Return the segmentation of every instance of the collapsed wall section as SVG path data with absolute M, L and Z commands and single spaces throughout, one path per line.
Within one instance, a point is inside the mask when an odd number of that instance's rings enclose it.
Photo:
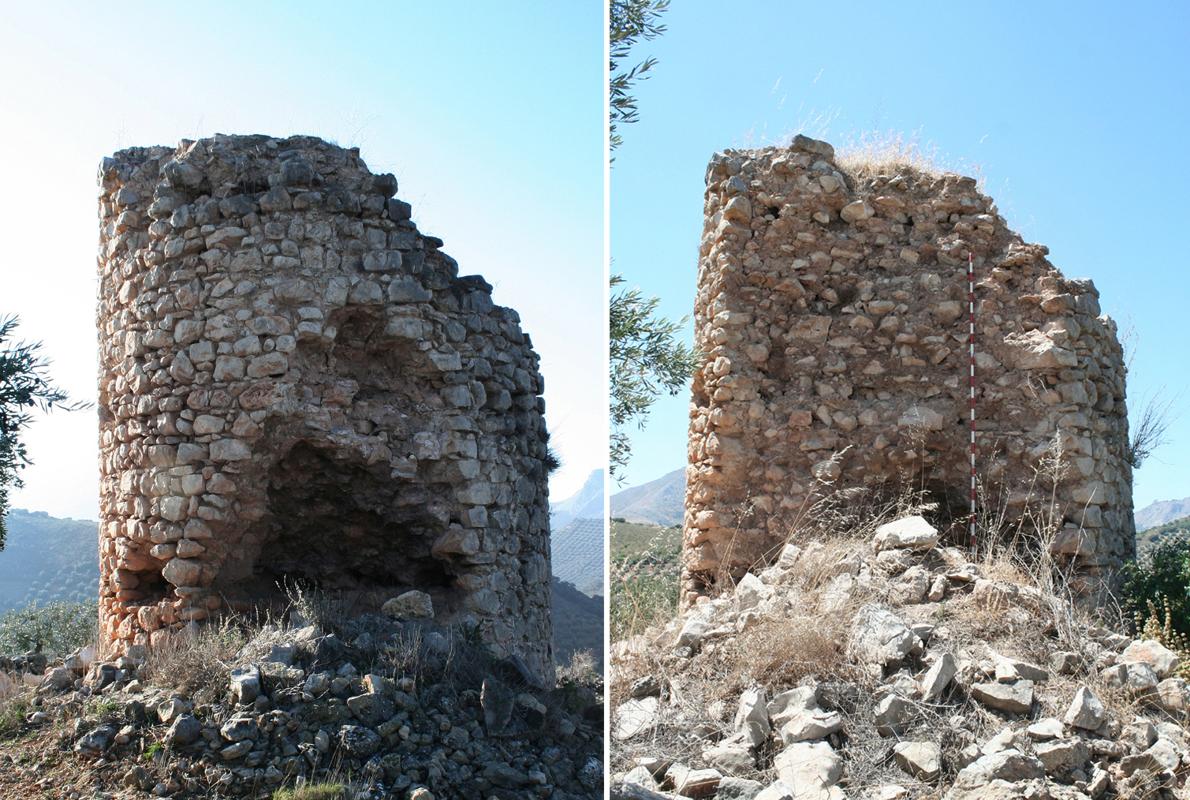
M 1134 548 L 1124 364 L 1113 321 L 1102 313 L 1091 281 L 1067 279 L 1046 260 L 1046 247 L 1021 241 L 970 177 L 928 174 L 908 168 L 862 177 L 842 171 L 829 144 L 798 136 L 790 147 L 716 154 L 709 165 L 695 309 L 695 342 L 705 359 L 693 379 L 684 540 L 684 598 L 689 601 L 725 576 L 734 578 L 767 559 L 807 516 L 817 498 L 845 487 L 925 488 L 939 507 L 936 520 L 965 531 L 969 491 L 968 253 L 973 254 L 976 279 L 976 400 L 980 515 L 1002 515 L 1007 525 L 1052 518 L 1058 530 L 1049 546 L 1085 594 L 1103 589 Z
M 342 149 L 314 137 L 218 136 L 177 146 L 126 149 L 101 163 L 99 289 L 101 504 L 100 633 L 109 645 L 151 644 L 170 631 L 230 610 L 258 609 L 282 602 L 287 587 L 310 586 L 335 594 L 355 611 L 371 611 L 396 594 L 413 588 L 430 594 L 438 622 L 473 625 L 498 655 L 518 657 L 543 680 L 552 677 L 546 435 L 538 360 L 515 312 L 492 304 L 491 287 L 478 276 L 461 277 L 441 241 L 418 231 L 391 175 L 372 175 L 355 149 Z

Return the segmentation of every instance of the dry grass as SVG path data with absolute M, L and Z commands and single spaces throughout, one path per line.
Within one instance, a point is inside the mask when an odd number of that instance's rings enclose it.
M 566 684 L 583 685 L 593 685 L 601 680 L 601 676 L 596 666 L 595 658 L 590 651 L 581 650 L 573 653 L 568 663 L 558 668 L 556 674 L 556 683 L 561 686 Z
M 226 692 L 233 659 L 248 640 L 241 626 L 231 619 L 199 626 L 196 630 L 184 630 L 169 637 L 151 649 L 142 674 L 148 682 L 167 688 L 183 691 L 197 698 L 211 699 Z
M 845 172 L 859 179 L 874 177 L 878 175 L 894 175 L 911 172 L 937 176 L 945 171 L 940 165 L 936 147 L 931 144 L 923 144 L 916 135 L 908 137 L 901 133 L 885 131 L 881 132 L 866 132 L 847 140 L 837 148 L 836 162 Z
M 932 142 L 922 141 L 919 130 L 909 134 L 887 130 L 865 132 L 847 137 L 837 147 L 836 163 L 844 172 L 857 181 L 869 180 L 878 176 L 915 175 L 936 178 L 948 173 L 974 176 L 981 189 L 984 182 L 980 165 L 946 159 Z
M 730 687 L 735 695 L 754 684 L 769 687 L 793 688 L 808 678 L 830 678 L 840 674 L 845 664 L 843 646 L 847 628 L 842 615 L 833 614 L 825 617 L 811 615 L 801 619 L 771 619 L 754 626 L 733 639 L 731 649 L 721 653 L 729 680 L 722 682 L 720 690 L 721 694 Z
M 10 739 L 18 735 L 24 729 L 25 719 L 31 708 L 31 691 L 21 689 L 0 699 L 0 742 Z
M 320 782 L 315 784 L 307 784 L 300 787 L 279 789 L 272 795 L 272 800 L 342 800 L 346 792 L 346 788 L 342 783 L 334 782 Z

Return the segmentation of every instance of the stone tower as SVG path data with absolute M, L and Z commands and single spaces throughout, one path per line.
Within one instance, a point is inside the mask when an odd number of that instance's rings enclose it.
M 493 305 L 490 286 L 477 276 L 461 276 L 439 239 L 419 233 L 391 175 L 372 175 L 357 153 L 312 137 L 218 136 L 169 147 L 130 148 L 101 164 L 99 291 L 101 506 L 100 634 L 108 645 L 150 644 L 167 632 L 225 611 L 276 604 L 285 584 L 305 582 L 339 594 L 363 612 L 410 588 L 429 593 L 439 622 L 468 622 L 498 655 L 519 657 L 538 678 L 552 679 L 546 432 L 538 359 L 515 311 Z
M 1124 365 L 1114 323 L 1102 313 L 1091 281 L 1067 279 L 1046 260 L 1047 248 L 1025 242 L 1008 227 L 973 179 L 911 170 L 861 177 L 840 170 L 830 144 L 798 136 L 790 147 L 718 153 L 708 169 L 695 315 L 695 339 L 705 359 L 693 382 L 684 541 L 684 590 L 688 601 L 724 574 L 735 577 L 771 556 L 816 498 L 842 487 L 924 485 L 960 532 L 967 515 L 969 479 L 967 257 L 973 252 L 976 278 L 976 369 L 980 502 L 1014 520 L 1041 504 L 1057 523 L 1057 536 L 1047 547 L 1073 570 L 1080 592 L 1095 592 L 1134 553 L 1134 544 Z

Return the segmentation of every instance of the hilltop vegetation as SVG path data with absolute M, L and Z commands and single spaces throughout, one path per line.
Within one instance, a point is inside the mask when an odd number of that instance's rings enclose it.
M 585 652 L 589 654 L 598 671 L 602 671 L 603 657 L 603 596 L 588 596 L 571 585 L 555 577 L 552 582 L 551 607 L 553 620 L 554 660 L 559 665 L 569 665 L 578 654 Z
M 8 542 L 4 550 L 0 551 L 0 613 L 32 605 L 43 605 L 57 601 L 90 602 L 96 598 L 98 580 L 97 525 L 94 521 L 56 518 L 45 513 L 13 509 L 7 514 Z
M 609 611 L 612 642 L 637 633 L 652 625 L 671 618 L 676 613 L 680 573 L 681 530 L 678 526 L 668 527 L 628 522 L 613 517 L 610 528 L 610 572 L 611 586 Z
M 1190 538 L 1190 516 L 1188 516 L 1138 532 L 1137 537 L 1137 554 L 1142 556 L 1165 541 L 1174 538 Z

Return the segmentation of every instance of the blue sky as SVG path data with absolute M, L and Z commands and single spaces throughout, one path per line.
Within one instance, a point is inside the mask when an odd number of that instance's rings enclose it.
M 660 59 L 652 78 L 638 87 L 641 122 L 627 127 L 612 170 L 612 269 L 661 300 L 664 313 L 677 318 L 692 312 L 706 162 L 718 149 L 780 144 L 799 131 L 840 144 L 871 131 L 900 133 L 959 170 L 978 174 L 1010 224 L 1028 240 L 1049 245 L 1051 261 L 1068 276 L 1093 278 L 1102 295 L 1102 306 L 1131 336 L 1130 411 L 1134 414 L 1153 395 L 1173 401 L 1172 443 L 1157 452 L 1135 476 L 1135 504 L 1190 495 L 1190 328 L 1186 324 L 1190 279 L 1186 232 L 1190 227 L 1190 102 L 1190 6 L 1182 3 L 865 3 L 839 7 L 821 3 L 736 2 L 729 7 L 706 0 L 678 0 L 665 18 L 669 32 L 639 50 Z M 624 485 L 637 484 L 684 465 L 688 396 L 660 401 L 646 431 L 634 436 L 634 458 Z
M 79 399 L 95 396 L 95 169 L 101 157 L 124 146 L 167 144 L 215 133 L 313 134 L 358 148 L 373 172 L 393 171 L 422 231 L 441 237 L 465 274 L 483 274 L 494 286 L 495 302 L 516 308 L 542 357 L 549 427 L 564 464 L 551 484 L 555 498 L 568 496 L 606 459 L 603 214 L 603 10 L 600 2 L 404 2 L 371 3 L 205 2 L 200 7 L 173 3 L 27 3 L 6 5 L 0 33 L 0 151 L 7 155 L 0 214 L 5 223 L 4 259 L 0 259 L 0 313 L 20 313 L 23 337 L 43 340 L 57 380 Z M 35 464 L 23 473 L 27 486 L 13 496 L 13 505 L 64 516 L 95 517 L 97 480 L 94 412 L 39 419 L 27 437 Z

